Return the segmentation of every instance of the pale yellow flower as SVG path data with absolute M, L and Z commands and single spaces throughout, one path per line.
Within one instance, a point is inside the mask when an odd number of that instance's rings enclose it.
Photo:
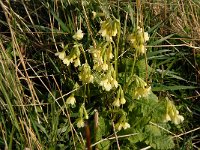
M 84 120 L 81 118 L 79 118 L 77 122 L 77 127 L 79 128 L 84 127 Z
M 106 91 L 110 91 L 112 87 L 110 83 L 111 82 L 108 82 L 104 84 L 104 87 Z
M 140 45 L 139 48 L 139 52 L 143 54 L 146 52 L 146 49 L 144 45 Z
M 146 97 L 150 94 L 151 88 L 152 87 L 136 87 L 138 88 L 134 88 L 133 93 L 133 98 L 138 99 L 142 97 Z
M 90 75 L 88 81 L 89 83 L 93 83 L 94 78 L 93 75 Z
M 166 114 L 164 119 L 164 123 L 165 122 L 171 121 L 171 119 L 169 115 L 167 114 Z
M 80 80 L 84 83 L 93 83 L 93 79 L 94 79 L 93 75 L 91 73 L 91 69 L 88 63 L 86 63 L 81 66 L 79 75 L 78 75 Z
M 107 19 L 106 21 L 102 21 L 101 24 L 101 28 L 99 32 L 102 36 L 106 38 L 107 41 L 112 41 L 112 37 L 117 35 L 118 29 L 119 27 L 120 29 L 120 24 L 119 20 L 115 19 L 116 20 Z
M 125 104 L 126 103 L 126 99 L 123 97 L 121 97 L 120 102 L 121 104 Z
M 144 32 L 144 38 L 145 42 L 149 40 L 149 37 L 147 32 Z
M 102 65 L 102 70 L 106 71 L 107 69 L 108 71 L 108 64 L 104 63 Z
M 69 65 L 69 64 L 73 62 L 73 59 L 69 59 L 69 57 L 65 57 L 63 60 L 63 63 L 67 65 L 68 67 Z
M 109 54 L 109 58 L 112 59 L 114 56 L 111 51 Z
M 119 122 L 121 123 L 117 123 L 115 126 L 118 131 L 119 131 L 123 128 L 125 130 L 128 128 L 130 128 L 130 124 L 126 122 Z
M 62 61 L 66 56 L 66 55 L 65 51 L 61 51 L 63 52 L 59 52 L 55 53 L 55 56 L 58 56 Z
M 92 11 L 92 19 L 96 18 L 97 14 L 95 11 Z
M 170 101 L 167 97 L 166 100 L 167 98 L 166 114 L 164 120 L 164 122 L 172 121 L 173 123 L 177 125 L 178 124 L 179 124 L 184 121 L 184 117 L 181 115 L 179 115 L 179 111 L 177 110 L 176 109 L 176 108 L 172 101 Z
M 116 36 L 117 34 L 117 29 L 115 28 L 112 32 L 112 36 Z
M 141 27 L 137 26 L 137 29 L 140 34 L 142 33 L 143 29 Z
M 175 122 L 173 123 L 177 125 L 184 121 L 184 117 L 181 115 L 177 115 L 173 118 L 172 117 L 172 121 Z
M 146 51 L 145 44 L 145 42 L 149 40 L 149 37 L 147 32 L 144 32 L 142 28 L 138 27 L 137 26 L 137 30 L 133 33 L 128 36 L 128 38 L 133 47 L 137 50 L 135 51 L 138 51 L 139 55 L 143 55 Z
M 73 36 L 74 39 L 77 40 L 81 40 L 83 38 L 84 34 L 80 28 Z
M 118 87 L 118 83 L 117 80 L 116 80 L 111 77 L 111 83 L 112 87 L 118 88 L 116 87 Z
M 71 96 L 67 98 L 66 103 L 67 104 L 69 104 L 74 105 L 76 102 L 76 100 L 73 94 Z
M 126 122 L 124 122 L 123 125 L 124 130 L 127 130 L 125 129 L 130 128 L 130 124 Z
M 119 98 L 116 98 L 112 104 L 113 106 L 120 107 L 120 102 Z
M 107 29 L 103 29 L 99 31 L 102 35 L 103 37 L 107 36 Z
M 105 79 L 100 82 L 100 86 L 102 86 L 106 91 L 110 91 L 112 87 L 108 79 Z
M 79 58 L 78 58 L 74 60 L 74 67 L 82 66 L 81 65 L 81 63 Z
M 117 130 L 120 131 L 122 129 L 123 125 L 120 123 L 121 124 L 117 125 Z

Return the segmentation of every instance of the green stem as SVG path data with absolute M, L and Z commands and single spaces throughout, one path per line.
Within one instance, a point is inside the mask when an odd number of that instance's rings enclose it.
M 114 51 L 115 59 L 115 78 L 117 81 L 118 73 L 118 59 L 119 47 L 120 35 L 121 31 L 120 26 L 118 30 L 117 42 L 114 50 L 115 52 Z M 113 41 L 113 43 L 114 43 L 114 42 Z
M 136 51 L 133 64 L 131 69 L 131 73 L 129 77 L 128 82 L 126 82 L 126 84 L 124 88 L 124 93 L 130 84 L 132 79 L 132 77 L 134 73 L 135 64 L 137 59 L 137 49 Z
M 83 54 L 85 61 L 85 63 L 87 63 L 87 59 L 83 46 L 81 44 L 81 50 Z
M 87 95 L 88 101 L 90 104 L 90 88 L 88 83 L 87 85 Z
M 115 68 L 114 66 L 115 70 L 114 78 L 117 80 L 118 69 L 117 65 L 118 61 L 118 51 L 116 46 L 114 44 L 115 49 L 114 47 L 114 55 L 115 61 L 114 59 L 114 64 Z M 114 42 L 113 41 L 113 43 L 114 43 Z
M 87 98 L 86 100 L 87 94 L 87 84 L 85 84 L 84 87 L 84 103 L 86 103 L 86 102 Z

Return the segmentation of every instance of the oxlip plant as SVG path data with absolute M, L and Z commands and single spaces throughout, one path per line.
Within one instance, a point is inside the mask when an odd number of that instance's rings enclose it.
M 88 136 L 84 137 L 93 141 L 94 145 L 89 145 L 88 149 L 94 146 L 99 149 L 109 149 L 114 146 L 115 141 L 117 144 L 116 148 L 129 146 L 135 148 L 138 143 L 145 145 L 149 145 L 156 149 L 169 149 L 174 147 L 172 136 L 162 130 L 164 128 L 169 129 L 168 121 L 177 125 L 183 122 L 184 118 L 179 112 L 172 101 L 167 97 L 158 98 L 151 90 L 151 85 L 148 80 L 148 69 L 145 70 L 144 75 L 138 73 L 144 71 L 143 67 L 151 69 L 146 60 L 146 54 L 148 51 L 147 45 L 150 38 L 148 32 L 145 31 L 142 24 L 136 23 L 132 30 L 128 33 L 125 41 L 123 41 L 122 32 L 125 28 L 121 23 L 120 18 L 116 18 L 115 16 L 109 16 L 105 14 L 97 17 L 98 11 L 97 13 L 93 11 L 93 20 L 97 19 L 101 20 L 99 24 L 100 27 L 97 33 L 92 33 L 89 21 L 85 13 L 84 12 L 85 18 L 86 29 L 82 28 L 78 29 L 71 38 L 74 43 L 67 43 L 70 47 L 65 46 L 65 50 L 55 53 L 67 68 L 72 68 L 76 69 L 76 78 L 73 91 L 66 100 L 67 108 L 71 114 L 77 114 L 75 118 L 73 116 L 72 120 L 73 126 L 79 131 L 86 126 L 90 125 L 92 133 L 88 138 Z M 92 42 L 91 45 L 84 45 L 86 33 Z M 108 136 L 113 134 L 115 140 L 111 140 L 101 141 L 103 137 Z M 129 55 L 120 51 L 125 47 L 129 50 Z M 125 137 L 128 132 L 127 138 L 118 139 L 120 136 Z M 94 119 L 92 119 L 97 112 L 99 116 Z M 85 7 L 82 2 L 83 11 L 85 11 Z M 96 125 L 93 129 L 92 124 Z M 139 66 L 140 61 L 142 65 Z

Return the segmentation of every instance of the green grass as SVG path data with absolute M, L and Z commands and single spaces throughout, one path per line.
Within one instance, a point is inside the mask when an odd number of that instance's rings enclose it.
M 56 1 L 39 1 L 35 0 L 27 1 L 8 1 L 0 1 L 0 120 L 0 149 L 83 149 L 87 148 L 88 128 L 90 128 L 91 146 L 102 149 L 199 149 L 199 128 L 200 103 L 199 99 L 200 71 L 200 31 L 200 2 L 196 0 L 181 1 L 177 0 L 169 1 L 153 0 L 146 2 L 137 0 L 136 2 L 122 0 L 114 1 L 95 0 L 87 1 L 64 0 Z M 80 51 L 80 60 L 82 64 L 86 62 L 92 67 L 94 63 L 90 50 L 92 46 L 113 50 L 114 59 L 110 61 L 115 71 L 114 77 L 121 86 L 108 92 L 98 85 L 104 73 L 92 70 L 95 80 L 95 84 L 82 82 L 78 76 L 81 70 L 72 65 L 66 66 L 54 53 L 64 51 L 69 55 L 77 43 L 82 45 L 78 47 Z M 137 24 L 150 34 L 150 39 L 147 43 L 147 52 L 142 56 L 130 46 L 129 35 L 135 31 Z M 161 124 L 162 116 L 165 112 L 166 97 L 173 101 L 180 114 L 184 116 L 184 122 L 176 126 L 171 122 Z M 113 39 L 113 43 L 106 42 L 99 32 L 102 22 L 108 18 L 120 20 L 121 27 L 117 28 L 118 34 Z M 135 87 L 136 74 L 150 86 L 153 92 L 148 98 L 134 99 L 131 94 Z M 112 106 L 113 100 L 118 94 L 120 90 L 124 91 L 126 102 L 123 106 L 117 107 Z M 120 123 L 120 119 L 128 122 L 131 126 L 128 130 L 117 131 L 115 127 Z M 80 27 L 84 33 L 84 38 L 80 41 L 76 41 L 72 37 Z M 71 94 L 75 95 L 76 105 L 72 107 L 65 102 Z M 84 118 L 88 125 L 83 128 L 77 128 L 77 122 L 80 117 Z M 93 16 L 92 10 L 97 13 L 96 19 Z

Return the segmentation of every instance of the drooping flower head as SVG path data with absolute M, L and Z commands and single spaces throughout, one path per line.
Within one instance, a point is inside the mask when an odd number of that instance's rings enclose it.
M 80 69 L 79 78 L 83 83 L 93 83 L 94 78 L 92 74 L 91 69 L 88 63 L 86 63 L 82 65 Z
M 120 26 L 120 21 L 117 19 L 111 20 L 113 19 L 107 19 L 106 21 L 102 21 L 101 26 L 101 28 L 99 32 L 102 36 L 106 38 L 107 41 L 112 41 L 112 37 L 116 36 L 119 30 Z
M 178 124 L 179 124 L 184 121 L 184 117 L 183 116 L 179 114 L 179 112 L 176 108 L 172 101 L 170 101 L 166 96 L 166 113 L 164 118 L 164 122 L 172 121 L 173 123 L 177 125 Z
M 67 56 L 66 55 L 65 51 L 61 51 L 63 52 L 59 52 L 55 53 L 55 56 L 58 56 L 61 60 L 65 60 L 63 59 Z
M 139 27 L 137 27 L 137 29 L 131 34 L 130 34 L 128 38 L 131 44 L 136 50 L 138 53 L 139 54 L 141 55 L 145 53 L 146 51 L 145 44 L 149 39 L 148 33 L 143 31 L 143 29 Z
M 116 98 L 112 104 L 112 105 L 116 107 L 120 107 L 120 102 L 119 98 Z
M 109 68 L 107 72 L 102 78 L 99 84 L 101 87 L 102 85 L 103 90 L 108 91 L 109 91 L 113 88 L 117 88 L 118 87 L 118 83 L 116 79 L 114 78 L 115 74 L 115 71 L 112 65 L 110 64 Z
M 66 103 L 66 104 L 70 105 L 74 105 L 76 102 L 76 100 L 73 94 L 72 94 L 67 98 Z
M 82 118 L 78 118 L 77 121 L 77 127 L 80 128 L 84 127 L 84 119 Z
M 146 82 L 142 79 L 136 75 L 134 75 L 134 81 L 132 85 L 133 87 L 132 96 L 134 99 L 138 99 L 142 97 L 146 97 L 150 94 L 151 90 L 151 86 L 148 86 Z
M 116 130 L 120 131 L 120 130 L 124 129 L 125 130 L 129 128 L 130 128 L 130 124 L 128 123 L 125 115 L 123 114 L 120 118 L 119 120 L 115 125 Z
M 116 107 L 120 107 L 122 105 L 126 103 L 126 100 L 124 96 L 124 92 L 121 87 L 121 85 L 119 85 L 119 87 L 117 91 L 115 100 L 113 101 L 112 105 Z

